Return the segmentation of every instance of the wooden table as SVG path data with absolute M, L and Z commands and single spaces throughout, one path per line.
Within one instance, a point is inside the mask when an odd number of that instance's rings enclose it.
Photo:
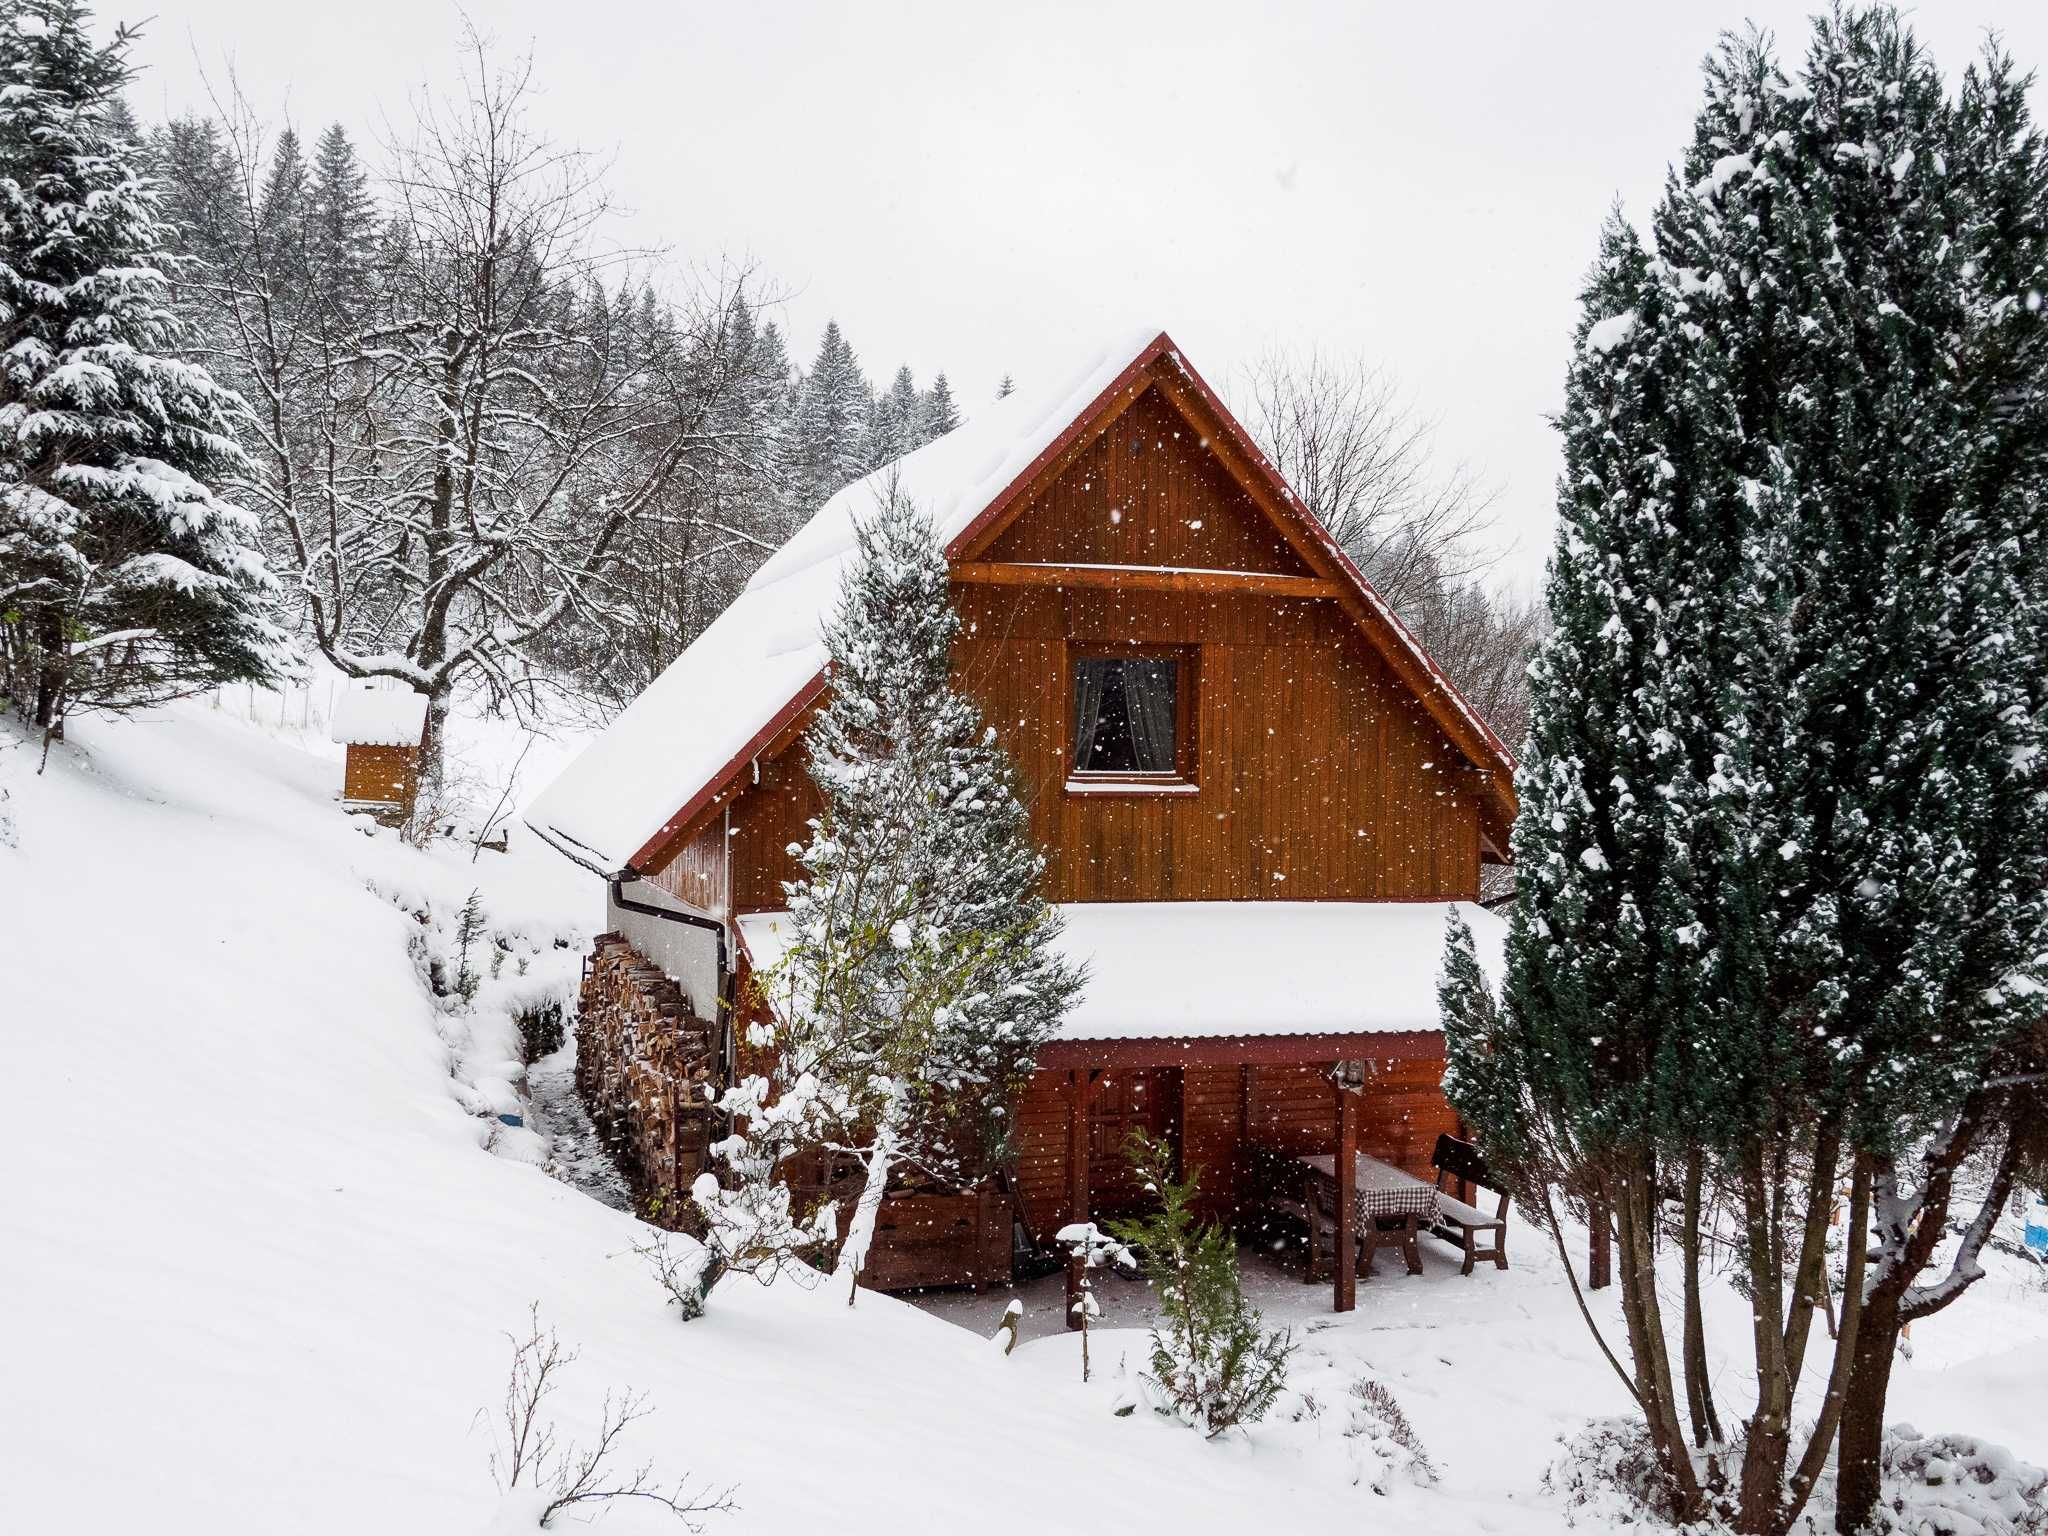
M 1362 1152 L 1354 1160 L 1354 1204 L 1360 1227 L 1366 1241 L 1366 1275 L 1372 1274 L 1372 1255 L 1379 1235 L 1388 1234 L 1402 1250 L 1410 1275 L 1422 1274 L 1419 1241 L 1420 1230 L 1435 1223 L 1439 1214 L 1438 1193 L 1434 1185 Z M 1311 1176 L 1333 1187 L 1337 1183 L 1334 1155 L 1299 1157 Z

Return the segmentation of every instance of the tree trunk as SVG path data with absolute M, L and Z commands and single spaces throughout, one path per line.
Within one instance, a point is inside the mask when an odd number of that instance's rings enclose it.
M 1852 1182 L 1845 1234 L 1845 1270 L 1841 1320 L 1827 1388 L 1819 1417 L 1792 1480 L 1786 1518 L 1794 1518 L 1803 1508 L 1824 1467 L 1829 1447 L 1836 1438 L 1862 1323 L 1867 1256 L 1871 1173 L 1869 1155 L 1857 1152 L 1852 1158 Z
M 1847 1388 L 1841 1409 L 1838 1463 L 1836 1529 L 1839 1536 L 1857 1536 L 1876 1509 L 1881 1491 L 1881 1454 L 1889 1380 L 1902 1325 L 1896 1296 L 1883 1291 L 1867 1299 L 1856 1331 Z
M 1616 1213 L 1618 1219 L 1622 1298 L 1635 1364 L 1636 1387 L 1655 1455 L 1672 1491 L 1679 1522 L 1695 1520 L 1704 1512 L 1704 1499 L 1679 1419 L 1662 1320 L 1650 1228 L 1657 1194 L 1643 1162 L 1638 1161 L 1624 1171 Z
M 1703 1257 L 1703 1239 L 1701 1231 L 1704 1157 L 1697 1147 L 1687 1153 L 1682 1217 L 1683 1311 L 1683 1345 L 1682 1360 L 1689 1413 L 1695 1446 L 1702 1449 L 1721 1443 L 1723 1434 L 1713 1400 L 1703 1322 L 1701 1273 Z
M 63 695 L 67 661 L 62 616 L 56 609 L 47 609 L 38 617 L 36 625 L 37 669 L 34 722 L 37 728 L 49 733 L 58 724 L 60 703 Z
M 848 1304 L 852 1307 L 857 1296 L 858 1280 L 872 1244 L 878 1215 L 900 1142 L 897 1119 L 900 1089 L 877 1127 L 873 1141 L 867 1151 L 865 1181 L 849 1221 L 837 1268 L 848 1277 Z
M 1791 1381 L 1786 1359 L 1783 1292 L 1782 1235 L 1777 1218 L 1781 1210 L 1777 1179 L 1768 1171 L 1766 1147 L 1754 1141 L 1741 1152 L 1748 1274 L 1758 1383 L 1756 1410 L 1747 1425 L 1736 1526 L 1746 1536 L 1769 1536 L 1776 1528 L 1790 1436 Z

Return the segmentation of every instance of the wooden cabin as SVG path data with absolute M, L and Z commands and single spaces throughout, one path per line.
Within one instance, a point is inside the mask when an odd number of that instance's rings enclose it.
M 329 737 L 346 748 L 341 804 L 345 810 L 371 813 L 383 820 L 402 821 L 411 815 L 417 795 L 419 758 L 427 720 L 427 696 L 375 680 L 349 681 L 339 686 L 332 712 Z
M 681 990 L 697 1020 L 717 1019 L 738 974 L 773 963 L 790 853 L 820 803 L 804 765 L 802 729 L 827 687 L 821 634 L 861 517 L 891 485 L 927 511 L 945 545 L 963 624 L 956 673 L 1012 755 L 1071 951 L 1092 977 L 1024 1094 L 1002 1203 L 884 1223 L 874 1272 L 897 1284 L 1006 1280 L 1011 1216 L 1041 1245 L 1064 1223 L 1140 1207 L 1119 1148 L 1133 1127 L 1168 1137 L 1219 1220 L 1239 1215 L 1251 1151 L 1331 1155 L 1351 1145 L 1426 1178 L 1436 1137 L 1456 1125 L 1444 1098 L 1435 987 L 1447 911 L 1461 904 L 1484 953 L 1498 956 L 1501 922 L 1477 905 L 1483 863 L 1504 860 L 1514 810 L 1510 755 L 1305 509 L 1166 335 L 1153 332 L 1109 348 L 1073 381 L 1000 400 L 951 434 L 834 497 L 759 573 L 729 610 L 535 802 L 526 819 L 542 837 L 609 880 L 611 935 Z M 666 1124 L 636 1128 L 655 1166 L 686 1188 L 688 1093 L 671 1093 Z M 619 1104 L 655 1103 L 659 1089 L 624 1063 L 608 1070 Z M 1352 1303 L 1351 1245 L 1343 1242 L 1335 1289 L 1339 1308 Z M 931 1254 L 890 1260 L 891 1242 Z

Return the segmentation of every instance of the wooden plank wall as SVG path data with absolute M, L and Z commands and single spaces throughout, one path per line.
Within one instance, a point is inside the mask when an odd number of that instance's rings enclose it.
M 1473 899 L 1479 882 L 1478 800 L 1469 769 L 1335 602 L 1261 596 L 955 586 L 965 630 L 955 658 L 959 676 L 1014 758 L 1036 835 L 1050 853 L 1046 892 L 1054 900 Z M 990 558 L 1168 565 L 1295 572 L 1306 569 L 1169 407 L 1148 391 L 1083 457 L 1037 495 L 990 552 Z M 1072 655 L 1092 647 L 1136 643 L 1197 646 L 1197 794 L 1082 796 L 1066 792 Z M 760 778 L 733 803 L 732 902 L 739 912 L 782 907 L 781 883 L 793 873 L 786 846 L 803 838 L 817 804 L 798 746 L 760 764 Z
M 682 847 L 678 853 L 651 881 L 678 899 L 705 913 L 725 917 L 725 874 L 727 857 L 727 840 L 723 815 L 717 815 L 708 826 Z
M 417 790 L 417 749 L 411 747 L 351 745 L 346 748 L 343 793 L 346 799 L 374 802 L 389 802 L 410 807 Z
M 1206 1066 L 1166 1070 L 1182 1079 L 1178 1096 L 1183 1170 L 1199 1167 L 1205 1217 L 1228 1222 L 1234 1214 L 1239 1146 L 1246 1136 L 1294 1155 L 1327 1155 L 1335 1149 L 1335 1104 L 1328 1063 L 1264 1067 Z M 1378 1062 L 1360 1103 L 1358 1150 L 1430 1179 L 1430 1159 L 1438 1134 L 1456 1134 L 1457 1120 L 1441 1093 L 1441 1057 Z M 1036 1073 L 1020 1103 L 1017 1126 L 1017 1174 L 1027 1230 L 1045 1242 L 1067 1218 L 1066 1144 L 1069 1092 L 1064 1073 Z M 1096 1215 L 1132 1214 L 1142 1206 L 1142 1194 L 1116 1169 L 1091 1173 Z

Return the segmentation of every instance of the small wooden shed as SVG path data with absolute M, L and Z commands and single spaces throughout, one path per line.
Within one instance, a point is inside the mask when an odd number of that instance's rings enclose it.
M 370 812 L 382 818 L 403 819 L 413 811 L 418 785 L 418 763 L 426 725 L 428 699 L 421 693 L 372 682 L 345 683 L 335 698 L 330 731 L 332 740 L 347 747 L 341 802 L 345 810 Z

